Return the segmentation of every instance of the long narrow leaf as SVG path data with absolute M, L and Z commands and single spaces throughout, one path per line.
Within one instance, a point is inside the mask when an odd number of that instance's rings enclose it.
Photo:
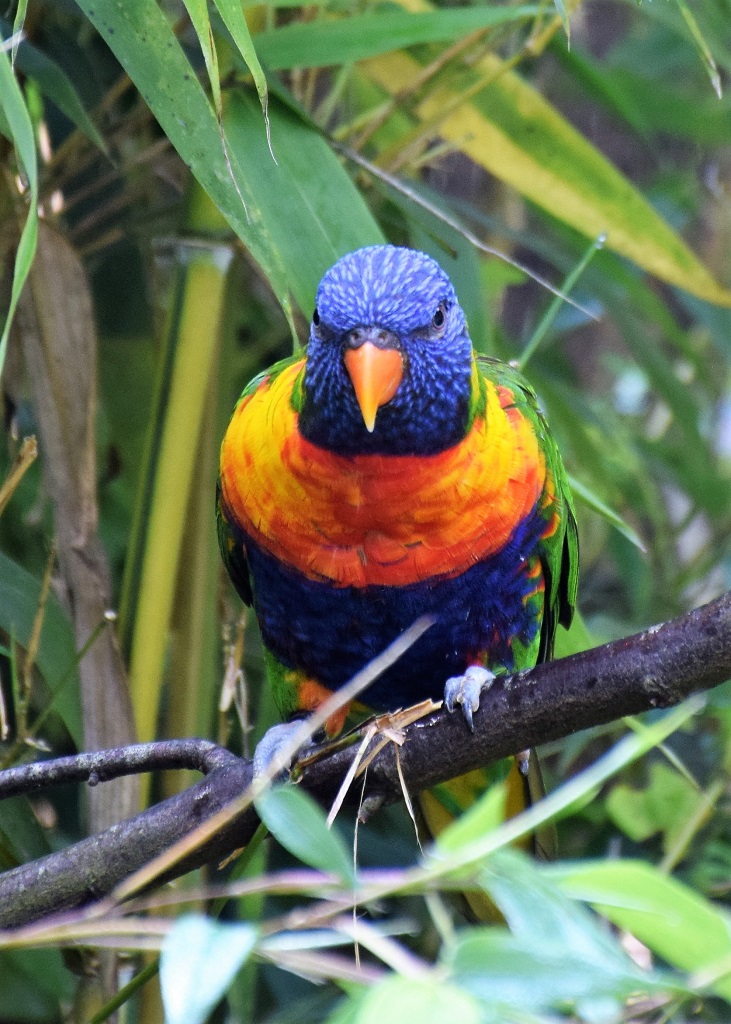
M 0 340 L 0 377 L 3 370 L 9 334 L 16 308 L 36 251 L 38 228 L 38 178 L 35 140 L 30 116 L 7 54 L 0 47 L 0 109 L 9 130 L 19 160 L 27 180 L 29 189 L 29 207 L 18 245 L 14 267 L 10 302 Z
M 251 72 L 260 102 L 266 126 L 267 138 L 270 142 L 270 133 L 268 113 L 268 94 L 266 78 L 258 58 L 239 0 L 213 0 L 236 46 Z
M 107 152 L 106 143 L 89 116 L 74 85 L 59 65 L 44 53 L 24 39 L 18 47 L 15 66 L 26 75 L 33 78 L 44 97 L 51 100 L 102 152 Z M 4 34 L 11 32 L 9 23 L 0 17 L 0 31 Z
M 175 148 L 261 267 L 290 320 L 293 332 L 288 274 L 260 209 L 260 197 L 253 193 L 245 170 L 238 166 L 235 154 L 227 158 L 214 112 L 164 13 L 154 0 L 128 0 L 124 3 L 99 5 L 95 0 L 80 0 L 80 7 L 103 36 L 137 87 Z
M 402 48 L 432 42 L 451 42 L 474 31 L 535 17 L 541 9 L 537 6 L 497 7 L 476 5 L 472 7 L 454 8 L 422 13 L 410 13 L 395 10 L 355 15 L 336 20 L 319 19 L 312 22 L 297 22 L 260 34 L 256 38 L 257 51 L 267 67 L 273 70 L 333 65 L 353 62 Z
M 530 200 L 590 238 L 607 232 L 607 247 L 627 257 L 660 278 L 720 305 L 731 305 L 731 291 L 721 286 L 679 237 L 623 175 L 558 113 L 540 94 L 494 56 L 486 56 L 471 71 L 465 71 L 462 89 L 447 85 L 434 89 L 415 111 L 419 121 L 435 124 L 435 131 L 497 177 L 510 184 Z M 407 54 L 399 53 L 381 56 L 362 66 L 367 75 L 392 97 L 407 89 L 422 66 Z M 474 85 L 478 74 L 488 83 L 479 94 L 444 117 L 443 112 L 455 104 L 461 94 Z M 424 0 L 401 0 L 411 10 L 424 10 Z
M 218 59 L 209 16 L 206 0 L 184 0 L 185 6 L 201 47 L 210 83 L 216 113 L 220 120 L 222 109 L 220 81 Z

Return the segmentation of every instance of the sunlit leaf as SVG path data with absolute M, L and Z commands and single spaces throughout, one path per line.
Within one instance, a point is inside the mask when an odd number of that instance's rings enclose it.
M 257 942 L 257 932 L 253 927 L 243 924 L 220 924 L 200 915 L 191 915 L 180 920 L 166 937 L 162 948 L 160 964 L 160 979 L 166 1024 L 203 1024 L 210 1012 L 223 996 L 232 979 L 251 954 Z
M 680 882 L 662 873 L 650 864 L 634 861 L 608 860 L 543 867 L 542 871 L 575 898 L 587 901 L 618 926 L 630 932 L 667 962 L 683 970 L 700 971 L 718 962 L 731 960 L 731 920 L 726 910 L 716 906 Z M 713 983 L 713 990 L 731 1001 L 731 981 L 727 973 Z
M 478 1024 L 483 1019 L 480 1006 L 472 996 L 449 983 L 439 980 L 407 978 L 398 975 L 388 978 L 371 988 L 362 1002 L 355 1018 L 357 1024 L 442 1024 L 449 1021 L 465 1024 Z
M 306 864 L 349 880 L 353 879 L 353 868 L 352 857 L 337 832 L 328 828 L 324 812 L 304 791 L 292 786 L 280 786 L 265 792 L 256 802 L 256 808 L 262 820 L 281 845 Z
M 723 288 L 632 184 L 600 152 L 578 133 L 540 94 L 491 54 L 463 76 L 461 89 L 452 84 L 434 88 L 414 110 L 420 121 L 435 125 L 435 133 L 454 144 L 484 168 L 563 221 L 590 238 L 607 233 L 607 247 L 631 259 L 660 278 L 718 304 L 731 305 L 731 292 Z M 418 74 L 421 66 L 406 53 L 386 54 L 362 65 L 369 77 L 391 96 L 402 93 Z M 472 89 L 479 73 L 486 84 L 477 96 L 454 108 L 461 94 Z M 401 0 L 411 8 L 424 8 L 423 0 Z

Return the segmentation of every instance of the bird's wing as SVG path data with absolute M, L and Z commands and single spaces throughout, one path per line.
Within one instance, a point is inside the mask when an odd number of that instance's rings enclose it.
M 539 554 L 545 581 L 544 611 L 538 660 L 543 661 L 551 658 L 557 626 L 570 627 L 576 603 L 578 580 L 578 534 L 573 501 L 565 468 L 558 448 L 539 405 L 535 392 L 519 372 L 505 363 L 480 355 L 478 365 L 484 377 L 508 394 L 523 416 L 531 421 L 546 461 L 547 475 L 547 486 L 552 486 L 555 496 L 550 506 L 556 516 L 555 529 L 549 529 L 540 543 Z

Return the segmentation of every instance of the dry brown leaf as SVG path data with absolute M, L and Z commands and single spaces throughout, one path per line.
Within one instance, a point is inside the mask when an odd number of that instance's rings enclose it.
M 37 255 L 19 307 L 18 323 L 39 433 L 39 442 L 45 482 L 53 503 L 60 567 L 74 624 L 77 649 L 81 649 L 105 617 L 112 601 L 107 561 L 97 533 L 98 512 L 96 494 L 97 339 L 89 284 L 80 258 L 63 236 L 47 224 L 40 222 Z M 135 740 L 131 703 L 123 664 L 111 627 L 103 630 L 80 663 L 80 672 L 85 744 L 88 751 L 127 744 Z M 96 832 L 137 811 L 137 779 L 130 777 L 105 784 L 91 791 L 89 829 Z

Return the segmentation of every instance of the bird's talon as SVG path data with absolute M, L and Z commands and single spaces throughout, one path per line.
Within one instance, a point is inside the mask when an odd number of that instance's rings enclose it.
M 257 745 L 253 756 L 253 776 L 257 778 L 269 772 L 270 767 L 284 747 L 288 745 L 292 736 L 302 725 L 300 720 L 278 724 L 269 728 Z M 289 761 L 273 778 L 273 782 L 286 782 L 289 777 L 292 762 L 296 756 L 296 753 Z
M 479 709 L 481 693 L 490 688 L 496 677 L 492 672 L 481 666 L 472 666 L 468 667 L 462 676 L 453 677 L 447 680 L 444 691 L 444 702 L 448 711 L 453 712 L 456 704 L 460 704 L 466 721 L 470 731 L 474 731 L 473 714 Z
M 525 750 L 515 755 L 519 771 L 524 777 L 528 777 L 530 770 L 530 762 L 531 750 Z

